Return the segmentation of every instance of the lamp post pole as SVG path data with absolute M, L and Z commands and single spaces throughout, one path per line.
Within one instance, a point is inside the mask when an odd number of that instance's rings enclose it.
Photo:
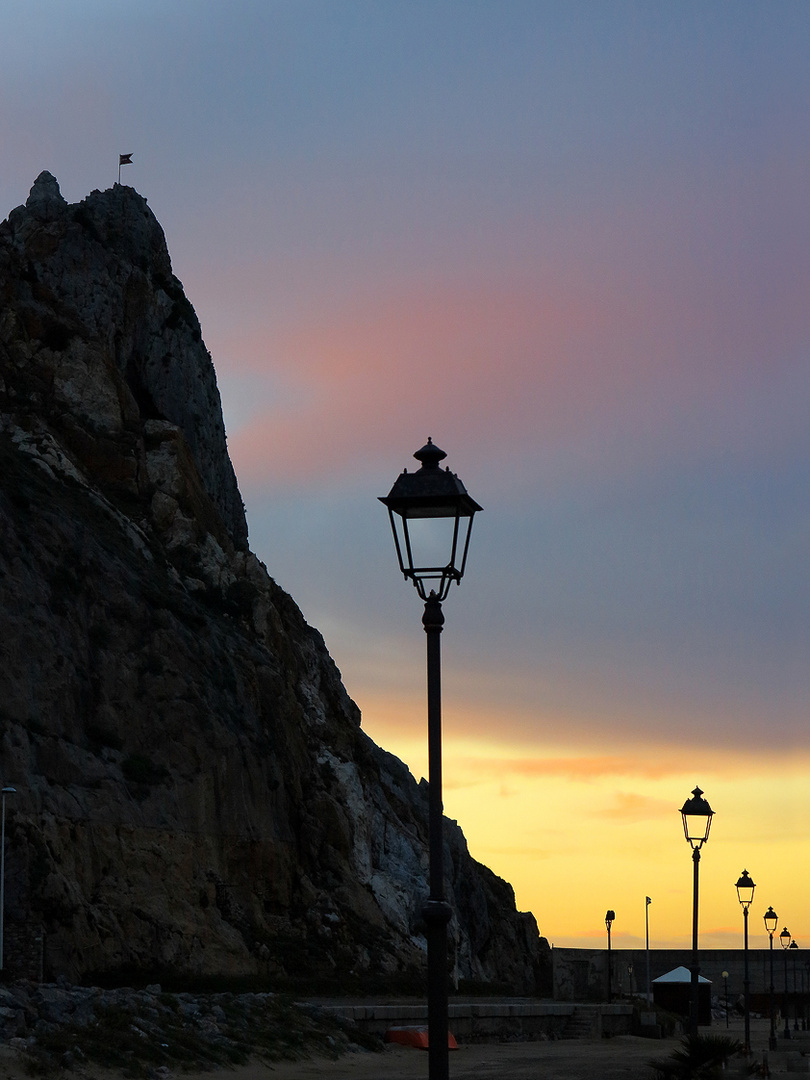
M 797 996 L 796 975 L 796 958 L 795 953 L 800 948 L 795 940 L 791 941 L 790 950 L 793 954 L 792 971 L 792 977 L 794 1001 L 794 1020 L 793 1031 L 800 1031 L 799 1022 L 799 1009 Z
M 415 472 L 402 471 L 387 497 L 380 499 L 388 509 L 400 569 L 406 580 L 411 580 L 425 604 L 422 622 L 427 638 L 427 691 L 429 796 L 428 813 L 429 835 L 429 895 L 422 908 L 427 940 L 428 994 L 428 1064 L 430 1080 L 449 1080 L 448 1015 L 447 927 L 453 912 L 445 897 L 443 835 L 441 685 L 441 635 L 444 623 L 442 604 L 453 582 L 459 584 L 464 573 L 473 517 L 481 508 L 469 495 L 457 475 L 438 467 L 447 455 L 429 440 L 414 456 L 422 466 Z M 450 549 L 436 558 L 436 535 L 425 535 L 442 522 L 450 527 Z
M 5 809 L 6 795 L 16 793 L 16 788 L 4 785 L 0 793 L 2 800 L 2 807 L 0 814 L 2 821 L 0 828 L 0 972 L 4 967 L 4 889 L 5 867 Z
M 780 943 L 783 949 L 784 961 L 784 1001 L 785 1025 L 783 1036 L 787 1040 L 791 1039 L 791 1035 L 788 1017 L 788 979 L 787 956 L 791 941 L 791 936 L 786 926 L 780 934 Z
M 607 932 L 607 1000 L 609 1004 L 612 1002 L 612 964 L 611 941 L 611 933 L 612 923 L 615 918 L 615 911 L 609 909 L 606 913 L 605 920 L 605 924 Z
M 779 918 L 771 905 L 768 909 L 763 918 L 769 937 L 769 967 L 770 971 L 769 1004 L 770 1027 L 769 1038 L 769 1050 L 777 1050 L 777 1043 L 775 1023 L 774 996 L 774 972 L 773 949 L 773 937 Z
M 649 907 L 652 901 L 650 897 L 646 897 L 645 908 L 645 934 L 646 956 L 646 996 L 648 1009 L 652 1001 L 651 990 L 650 951 L 649 914 Z
M 744 920 L 744 1014 L 745 1028 L 744 1049 L 747 1056 L 751 1051 L 750 1028 L 750 988 L 748 942 L 748 924 L 749 908 L 754 898 L 755 884 L 745 868 L 736 884 L 738 899 L 742 907 Z
M 429 896 L 423 907 L 423 915 L 427 929 L 428 979 L 429 1076 L 444 1080 L 449 1076 L 448 1037 L 447 927 L 452 913 L 444 895 L 441 711 L 441 670 L 440 641 L 444 620 L 441 604 L 432 590 L 425 604 L 423 623 L 427 638 L 428 761 L 429 767 Z
M 702 790 L 697 785 L 692 794 L 692 798 L 687 800 L 681 810 L 685 836 L 692 848 L 693 870 L 692 962 L 691 967 L 691 989 L 689 1034 L 694 1037 L 698 1035 L 699 1012 L 699 963 L 698 942 L 699 878 L 700 849 L 707 840 L 714 812 L 703 796 Z

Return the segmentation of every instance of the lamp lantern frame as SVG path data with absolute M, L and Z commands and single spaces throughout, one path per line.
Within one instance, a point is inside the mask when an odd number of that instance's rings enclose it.
M 693 850 L 699 850 L 708 839 L 714 814 L 707 800 L 703 798 L 703 791 L 696 785 L 690 799 L 686 800 L 681 810 L 684 832 L 686 838 Z
M 770 905 L 763 917 L 764 922 L 767 933 L 771 936 L 773 935 L 778 924 L 778 915 Z
M 433 593 L 440 602 L 445 599 L 453 582 L 460 583 L 465 571 L 474 515 L 483 509 L 468 493 L 459 478 L 446 467 L 443 471 L 439 464 L 447 455 L 428 438 L 428 442 L 413 455 L 422 465 L 414 472 L 402 471 L 388 495 L 379 500 L 387 507 L 399 565 L 405 579 L 413 582 L 421 599 L 425 601 Z M 420 558 L 420 552 L 412 534 L 411 525 L 414 521 L 444 519 L 453 522 L 451 543 L 446 562 Z
M 739 902 L 746 912 L 753 902 L 754 894 L 756 886 L 745 868 L 736 883 L 736 889 Z

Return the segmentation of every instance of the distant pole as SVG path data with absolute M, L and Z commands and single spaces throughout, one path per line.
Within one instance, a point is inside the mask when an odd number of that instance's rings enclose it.
M 769 1050 L 777 1050 L 777 1040 L 775 1024 L 774 985 L 773 936 L 779 918 L 771 905 L 764 916 L 764 923 L 769 936 L 769 965 L 770 975 L 769 998 L 770 1031 L 769 1036 Z
M 745 1032 L 744 1049 L 747 1056 L 751 1053 L 750 1027 L 750 995 L 749 956 L 748 951 L 749 945 L 748 922 L 749 908 L 753 901 L 756 886 L 745 868 L 736 883 L 737 896 L 743 910 L 744 922 L 744 1012 Z
M 646 992 L 648 1008 L 652 1002 L 651 988 L 650 942 L 649 923 L 649 906 L 652 902 L 650 897 L 647 895 L 645 906 L 646 953 Z
M 605 922 L 607 933 L 607 998 L 609 1005 L 612 1001 L 612 966 L 611 943 L 611 932 L 612 924 L 615 919 L 615 911 L 609 909 L 606 913 Z

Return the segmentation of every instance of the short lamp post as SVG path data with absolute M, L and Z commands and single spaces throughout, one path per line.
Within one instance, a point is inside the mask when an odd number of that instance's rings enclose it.
M 708 838 L 714 813 L 700 788 L 696 786 L 692 793 L 692 797 L 684 802 L 681 812 L 685 836 L 692 849 L 693 871 L 692 965 L 691 970 L 690 1033 L 693 1037 L 698 1035 L 699 1003 L 698 911 L 700 850 Z
M 788 1019 L 788 977 L 787 958 L 788 952 L 791 942 L 791 935 L 787 927 L 783 927 L 783 929 L 779 936 L 784 958 L 784 1000 L 785 1026 L 783 1036 L 786 1039 L 791 1039 L 791 1034 Z
M 778 915 L 770 905 L 763 918 L 769 937 L 769 965 L 770 975 L 769 998 L 770 1031 L 769 1036 L 769 1050 L 777 1050 L 777 1041 L 775 1023 L 774 989 L 773 937 L 778 921 Z
M 750 987 L 748 943 L 749 945 L 748 925 L 749 908 L 753 901 L 755 884 L 745 868 L 736 883 L 736 889 L 739 902 L 742 906 L 744 922 L 744 1018 L 745 1028 L 744 1049 L 746 1054 L 750 1054 L 751 1050 L 750 1027 Z
M 615 919 L 615 911 L 608 909 L 605 916 L 605 924 L 607 932 L 607 999 L 608 1003 L 612 1003 L 612 965 L 611 942 L 611 934 L 612 924 Z
M 2 805 L 0 812 L 2 823 L 0 827 L 0 972 L 4 966 L 4 891 L 5 869 L 5 813 L 6 795 L 15 794 L 17 790 L 13 787 L 5 786 L 0 790 Z
M 726 1027 L 729 1028 L 729 997 L 728 984 L 729 972 L 725 969 L 721 974 L 724 981 L 725 1008 L 726 1018 Z
M 482 509 L 469 495 L 458 477 L 439 464 L 447 455 L 429 440 L 414 456 L 421 464 L 415 472 L 402 471 L 387 497 L 379 499 L 388 509 L 400 571 L 412 582 L 425 606 L 422 622 L 427 636 L 427 701 L 429 796 L 429 895 L 422 912 L 426 928 L 428 975 L 428 1060 L 430 1080 L 448 1080 L 448 1026 L 447 926 L 453 913 L 445 897 L 442 819 L 441 664 L 440 637 L 444 622 L 442 603 L 454 582 L 459 584 L 464 572 L 474 514 Z

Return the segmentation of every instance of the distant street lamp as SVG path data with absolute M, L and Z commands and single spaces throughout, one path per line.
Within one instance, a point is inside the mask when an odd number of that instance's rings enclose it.
M 746 1054 L 750 1054 L 751 1050 L 750 1029 L 750 992 L 748 939 L 748 922 L 749 908 L 753 901 L 755 885 L 745 868 L 736 883 L 737 898 L 742 907 L 744 920 L 744 1016 L 745 1028 L 744 1049 Z
M 789 947 L 789 951 L 793 954 L 792 973 L 794 1004 L 794 1020 L 793 1031 L 799 1031 L 798 1003 L 796 993 L 796 957 L 795 953 L 799 948 L 798 943 L 793 939 Z
M 729 972 L 725 970 L 720 974 L 724 981 L 725 1010 L 726 1016 L 726 1027 L 729 1028 L 729 999 L 728 984 Z
M 784 997 L 785 1019 L 785 1028 L 783 1034 L 784 1039 L 791 1039 L 791 1034 L 788 1019 L 788 988 L 787 959 L 788 951 L 791 941 L 791 936 L 786 926 L 779 935 L 784 957 Z
M 690 1031 L 691 1035 L 698 1036 L 699 1002 L 698 912 L 700 849 L 708 838 L 714 813 L 704 796 L 702 790 L 696 786 L 692 793 L 692 798 L 686 800 L 681 810 L 685 838 L 692 848 L 693 870 L 693 902 Z
M 2 809 L 0 813 L 2 824 L 0 828 L 0 971 L 3 971 L 4 961 L 4 890 L 5 868 L 5 811 L 6 795 L 15 794 L 17 789 L 5 785 L 0 791 L 2 799 Z
M 773 949 L 773 937 L 778 921 L 778 917 L 771 905 L 763 917 L 766 929 L 769 935 L 770 978 L 769 997 L 770 1030 L 769 1037 L 769 1050 L 777 1050 L 777 1042 L 775 1024 L 774 995 L 774 972 Z
M 429 896 L 421 911 L 426 925 L 428 957 L 428 1028 L 430 1080 L 449 1080 L 448 1038 L 447 926 L 453 913 L 445 897 L 442 818 L 441 661 L 440 637 L 444 623 L 441 602 L 445 599 L 453 582 L 460 583 L 464 572 L 474 514 L 482 509 L 470 496 L 456 475 L 438 465 L 447 455 L 429 440 L 414 456 L 421 463 L 417 472 L 402 471 L 387 497 L 379 499 L 388 509 L 400 569 L 406 579 L 412 581 L 425 605 L 422 622 L 427 636 L 428 758 L 429 770 Z
M 607 1000 L 610 1004 L 612 1000 L 612 967 L 611 944 L 611 932 L 612 924 L 615 919 L 615 911 L 610 909 L 606 911 L 605 920 L 605 924 L 607 932 Z

